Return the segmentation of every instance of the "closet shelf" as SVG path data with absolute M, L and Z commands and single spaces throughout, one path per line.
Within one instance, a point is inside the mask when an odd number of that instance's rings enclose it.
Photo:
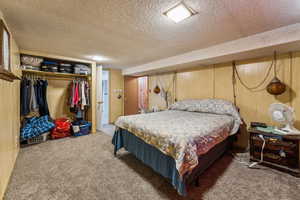
M 91 76 L 89 75 L 73 74 L 64 73 L 54 72 L 49 72 L 33 70 L 23 69 L 22 72 L 25 73 L 35 74 L 40 76 L 44 76 L 61 77 L 66 77 L 73 78 L 71 77 L 78 78 L 88 78 Z

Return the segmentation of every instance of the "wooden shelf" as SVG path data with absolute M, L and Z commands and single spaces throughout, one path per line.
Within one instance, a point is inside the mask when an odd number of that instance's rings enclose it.
M 34 74 L 42 76 L 48 76 L 59 77 L 76 78 L 88 78 L 91 76 L 89 75 L 73 74 L 65 73 L 53 72 L 49 72 L 33 70 L 24 69 L 23 68 L 22 73 L 27 73 Z
M 5 81 L 13 82 L 15 80 L 22 80 L 17 76 L 13 74 L 14 73 L 8 71 L 4 69 L 0 66 L 0 79 L 7 80 Z

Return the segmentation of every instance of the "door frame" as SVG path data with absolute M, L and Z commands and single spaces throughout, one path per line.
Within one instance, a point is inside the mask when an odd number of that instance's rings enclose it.
M 103 75 L 103 71 L 107 71 L 108 73 L 108 83 L 107 81 L 108 85 L 108 124 L 112 123 L 111 122 L 110 118 L 111 112 L 110 114 L 111 106 L 111 88 L 110 90 L 111 86 L 111 70 L 109 69 L 102 69 L 102 73 Z M 102 111 L 103 113 L 103 109 L 104 101 L 103 101 L 102 106 Z M 102 87 L 102 92 L 103 92 L 103 88 Z M 102 101 L 103 99 L 103 97 L 102 95 Z M 103 77 L 102 80 L 103 82 Z M 102 120 L 101 123 L 102 125 Z M 102 82 L 101 85 L 102 86 Z
M 103 68 L 102 65 L 100 65 L 96 67 L 96 130 L 101 130 L 102 126 L 102 114 L 103 110 L 102 106 L 102 72 Z M 100 110 L 99 108 L 100 106 Z

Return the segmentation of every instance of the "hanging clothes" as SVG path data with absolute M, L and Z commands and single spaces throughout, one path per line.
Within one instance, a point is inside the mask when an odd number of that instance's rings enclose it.
M 84 107 L 87 105 L 86 100 L 85 85 L 85 83 L 83 82 L 80 83 L 81 87 L 80 85 L 81 89 L 82 96 L 81 94 L 82 97 L 81 102 L 81 110 L 84 110 Z
M 43 83 L 41 83 L 42 85 L 42 97 L 44 105 L 42 114 L 41 112 L 39 113 L 43 116 L 44 115 L 48 115 L 50 116 L 48 105 L 47 100 L 47 93 L 48 81 L 46 80 L 41 80 L 39 81 Z
M 30 97 L 30 110 L 36 112 L 40 111 L 39 110 L 39 105 L 37 103 L 36 93 L 35 89 L 36 89 L 34 81 L 30 81 L 31 92 Z
M 80 99 L 79 94 L 79 86 L 78 82 L 75 82 L 75 87 L 74 102 L 74 106 L 76 106 L 77 107 L 79 103 L 79 97 Z
M 83 80 L 73 80 L 69 88 L 70 94 L 69 103 L 70 107 L 70 111 L 75 113 L 77 118 L 83 119 L 85 114 L 85 112 L 90 104 L 90 100 L 89 93 L 90 95 L 89 85 L 87 81 Z
M 85 106 L 87 107 L 90 106 L 90 87 L 87 81 L 84 81 L 85 91 L 84 96 L 85 94 L 86 104 Z
M 43 114 L 44 106 L 43 96 L 42 85 L 40 80 L 37 80 L 35 83 L 36 92 L 36 96 L 37 102 L 39 106 L 39 113 L 42 115 Z
M 30 109 L 29 105 L 30 99 L 30 81 L 26 78 L 22 78 L 21 82 L 20 93 L 20 100 L 21 104 L 20 109 L 21 115 L 24 116 L 30 113 Z
M 48 84 L 47 80 L 33 80 L 27 77 L 23 77 L 21 83 L 20 94 L 21 94 L 20 98 L 21 104 L 21 115 L 24 116 L 31 114 L 29 113 L 35 113 L 33 112 L 39 113 L 40 116 L 48 115 L 50 116 L 47 100 L 47 88 Z

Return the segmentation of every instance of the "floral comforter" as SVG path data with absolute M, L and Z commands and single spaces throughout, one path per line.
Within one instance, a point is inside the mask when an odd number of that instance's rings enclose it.
M 171 106 L 169 110 L 160 112 L 119 117 L 115 124 L 118 127 L 125 129 L 129 131 L 149 144 L 154 146 L 166 155 L 173 157 L 176 163 L 176 167 L 181 177 L 185 174 L 192 171 L 193 168 L 198 165 L 198 156 L 206 153 L 213 147 L 227 138 L 230 134 L 234 134 L 237 130 L 234 130 L 241 122 L 238 114 L 236 115 L 235 111 L 228 112 L 228 108 L 224 114 L 214 112 L 212 113 L 203 113 L 199 107 L 197 103 L 191 101 L 189 102 L 181 102 Z M 207 105 L 203 107 L 207 110 Z M 187 111 L 189 107 L 192 111 Z M 210 101 L 208 105 L 212 105 Z

